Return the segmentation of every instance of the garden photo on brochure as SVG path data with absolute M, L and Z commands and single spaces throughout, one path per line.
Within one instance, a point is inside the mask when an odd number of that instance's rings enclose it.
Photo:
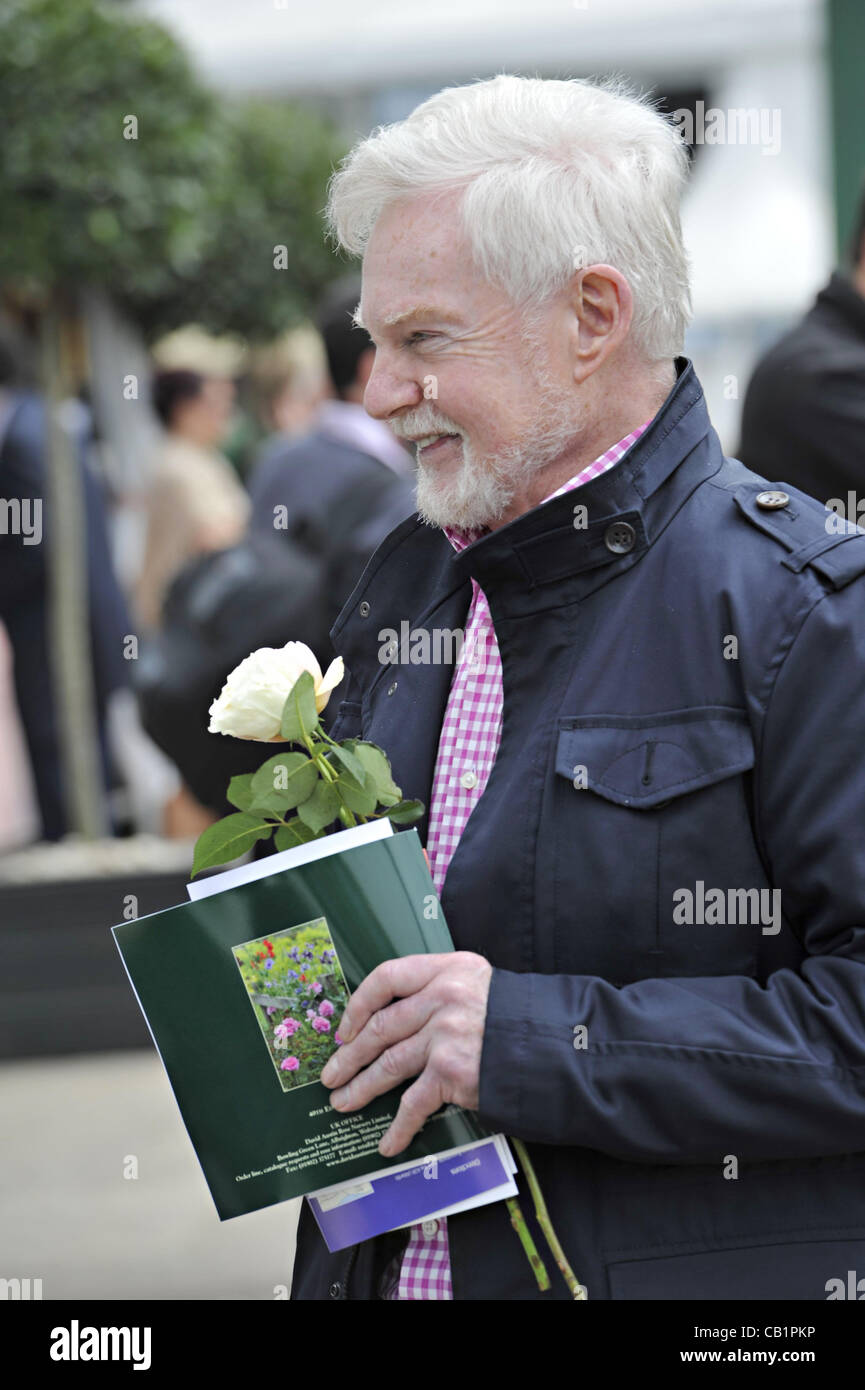
M 334 1029 L 348 1002 L 349 992 L 326 921 L 324 917 L 233 947 L 233 954 L 283 1090 L 288 1092 L 318 1080 L 323 1067 L 342 1042 Z

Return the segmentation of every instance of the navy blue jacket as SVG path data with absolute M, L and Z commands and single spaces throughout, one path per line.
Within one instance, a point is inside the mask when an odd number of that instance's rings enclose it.
M 790 487 L 787 500 L 763 496 L 771 485 L 722 453 L 691 364 L 679 358 L 677 383 L 653 423 L 620 464 L 583 487 L 538 506 L 456 554 L 443 533 L 409 517 L 379 545 L 331 632 L 352 676 L 333 727 L 334 737 L 362 736 L 386 748 L 403 795 L 428 801 L 453 666 L 411 664 L 407 644 L 397 664 L 381 663 L 383 629 L 461 629 L 476 578 L 489 600 L 503 666 L 503 728 L 498 758 L 451 861 L 441 899 L 456 948 L 482 953 L 494 966 L 483 1042 L 478 1114 L 487 1127 L 527 1140 L 558 1234 L 589 1299 L 826 1299 L 826 1282 L 865 1267 L 865 534 L 827 532 L 822 505 Z M 553 1291 L 539 1294 L 502 1202 L 449 1220 L 454 1299 L 566 1299 L 567 1291 L 550 1259 Z M 387 1264 L 408 1238 L 402 1231 L 330 1257 L 304 1205 L 292 1298 L 379 1298 Z M 779 930 L 756 910 L 780 892 Z M 682 922 L 684 889 L 694 896 L 696 922 Z M 575 504 L 587 507 L 587 526 L 575 527 Z

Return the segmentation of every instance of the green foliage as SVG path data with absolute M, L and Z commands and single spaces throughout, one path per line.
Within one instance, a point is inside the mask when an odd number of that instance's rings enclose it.
M 389 808 L 383 813 L 396 824 L 410 824 L 421 818 L 424 812 L 424 804 L 418 800 L 408 800 L 397 803 Z
M 210 182 L 210 236 L 199 274 L 176 287 L 176 302 L 168 300 L 161 305 L 162 318 L 203 322 L 254 337 L 274 337 L 311 308 L 326 286 L 348 267 L 326 244 L 322 214 L 329 175 L 346 150 L 335 131 L 316 114 L 294 103 L 258 100 L 224 106 L 224 149 Z M 285 247 L 284 268 L 275 266 L 274 248 Z
M 282 713 L 281 730 L 288 742 L 302 743 L 305 751 L 282 751 L 265 762 L 256 772 L 231 778 L 227 798 L 239 810 L 207 829 L 196 844 L 192 877 L 203 869 L 229 862 L 250 848 L 252 844 L 276 831 L 274 844 L 277 851 L 296 847 L 333 829 L 352 826 L 361 821 L 385 815 L 398 825 L 410 825 L 424 814 L 423 802 L 403 800 L 384 750 L 374 744 L 351 738 L 336 744 L 323 735 L 314 699 L 314 681 L 309 672 L 303 672 L 287 696 Z M 285 819 L 292 810 L 298 814 Z
M 266 761 L 251 777 L 252 810 L 264 813 L 274 813 L 284 816 L 287 811 L 295 809 L 312 795 L 318 783 L 319 771 L 315 764 L 306 754 L 298 752 L 284 752 Z
M 0 167 L 0 281 L 21 281 L 47 288 L 101 285 L 127 304 L 150 335 L 193 319 L 216 332 L 228 330 L 266 338 L 285 329 L 306 309 L 339 267 L 325 242 L 321 217 L 328 175 L 344 150 L 333 129 L 305 109 L 277 102 L 221 103 L 197 81 L 184 51 L 163 27 L 105 0 L 0 0 L 0 128 L 3 132 L 3 158 Z M 274 246 L 288 246 L 288 268 L 274 269 Z M 129 117 L 137 121 L 137 138 L 124 138 L 132 129 Z
M 394 783 L 388 758 L 381 748 L 374 744 L 358 741 L 355 748 L 356 758 L 365 773 L 365 784 L 371 786 L 376 792 L 378 801 L 385 805 L 391 805 L 399 801 L 401 796 L 401 789 Z
M 366 817 L 372 816 L 375 811 L 377 799 L 374 787 L 367 784 L 366 779 L 361 783 L 348 772 L 343 770 L 338 775 L 336 786 L 341 803 L 352 813 Z
M 256 841 L 267 838 L 272 834 L 273 826 L 265 822 L 262 818 L 246 812 L 239 812 L 223 818 L 207 828 L 197 840 L 194 851 L 192 877 L 206 869 L 228 862 L 246 853 Z
M 309 737 L 318 723 L 318 716 L 314 695 L 314 679 L 308 671 L 304 671 L 298 679 L 286 699 L 281 720 L 281 736 L 288 741 L 303 742 Z
M 294 817 L 276 830 L 274 838 L 275 850 L 281 851 L 293 848 L 317 838 L 321 838 L 321 832 L 314 832 L 297 817 Z
M 312 794 L 298 809 L 298 818 L 314 833 L 322 831 L 338 817 L 340 808 L 340 798 L 332 782 L 319 781 Z

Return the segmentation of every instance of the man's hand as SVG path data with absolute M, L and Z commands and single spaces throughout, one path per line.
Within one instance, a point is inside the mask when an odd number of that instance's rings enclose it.
M 470 951 L 410 956 L 386 961 L 371 972 L 354 993 L 336 1030 L 344 1044 L 322 1071 L 321 1082 L 335 1088 L 330 1101 L 337 1110 L 355 1111 L 409 1077 L 418 1078 L 404 1093 L 393 1123 L 380 1142 L 379 1153 L 389 1158 L 405 1149 L 429 1116 L 447 1102 L 475 1110 L 479 1102 L 479 1078 L 484 1026 L 492 968 L 485 958 Z

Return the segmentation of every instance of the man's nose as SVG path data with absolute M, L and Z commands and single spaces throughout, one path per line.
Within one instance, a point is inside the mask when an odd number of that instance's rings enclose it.
M 376 418 L 385 420 L 402 410 L 415 407 L 423 401 L 423 388 L 417 378 L 410 373 L 396 368 L 390 355 L 384 353 L 379 349 L 376 353 L 372 369 L 365 388 L 363 403 L 367 413 Z

